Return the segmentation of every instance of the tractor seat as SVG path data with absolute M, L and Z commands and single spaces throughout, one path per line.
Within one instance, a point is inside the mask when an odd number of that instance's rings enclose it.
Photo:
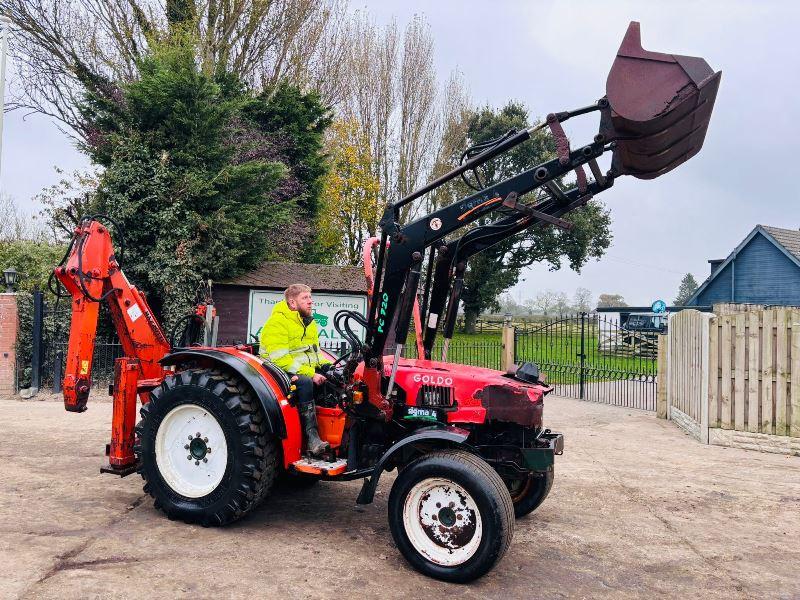
M 289 395 L 290 388 L 291 383 L 288 374 L 268 359 L 263 359 L 262 364 L 278 384 L 285 397 Z

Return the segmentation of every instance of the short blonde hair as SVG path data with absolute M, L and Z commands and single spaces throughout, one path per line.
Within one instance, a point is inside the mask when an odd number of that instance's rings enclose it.
M 284 295 L 287 302 L 296 298 L 303 293 L 312 291 L 310 287 L 304 284 L 295 283 L 292 284 L 285 290 Z

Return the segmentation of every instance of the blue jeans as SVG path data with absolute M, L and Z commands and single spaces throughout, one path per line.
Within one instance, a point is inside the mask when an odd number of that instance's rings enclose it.
M 290 375 L 290 379 L 298 378 L 291 383 L 297 389 L 292 393 L 294 404 L 301 406 L 314 403 L 314 383 L 310 377 L 301 375 L 294 376 Z

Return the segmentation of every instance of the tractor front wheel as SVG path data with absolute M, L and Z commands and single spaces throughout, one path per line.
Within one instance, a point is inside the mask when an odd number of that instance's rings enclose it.
M 495 470 L 479 457 L 462 450 L 443 450 L 426 454 L 406 466 L 399 474 L 391 490 L 389 501 L 389 524 L 394 539 L 400 551 L 414 568 L 426 575 L 449 582 L 469 582 L 487 573 L 505 553 L 513 537 L 514 521 L 513 505 L 505 484 Z
M 136 429 L 137 443 L 134 449 L 139 460 L 139 471 L 145 481 L 144 491 L 154 498 L 154 505 L 162 510 L 171 518 L 204 525 L 223 525 L 241 518 L 261 502 L 272 486 L 277 470 L 277 441 L 267 433 L 262 407 L 239 379 L 217 370 L 191 369 L 167 376 L 160 387 L 152 391 L 150 402 L 141 408 L 141 420 Z

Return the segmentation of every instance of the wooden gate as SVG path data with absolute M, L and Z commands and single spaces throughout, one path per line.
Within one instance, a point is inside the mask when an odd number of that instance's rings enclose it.
M 708 405 L 709 339 L 709 325 L 712 315 L 693 310 L 687 310 L 670 316 L 668 328 L 667 378 L 667 416 L 698 439 L 708 443 Z

